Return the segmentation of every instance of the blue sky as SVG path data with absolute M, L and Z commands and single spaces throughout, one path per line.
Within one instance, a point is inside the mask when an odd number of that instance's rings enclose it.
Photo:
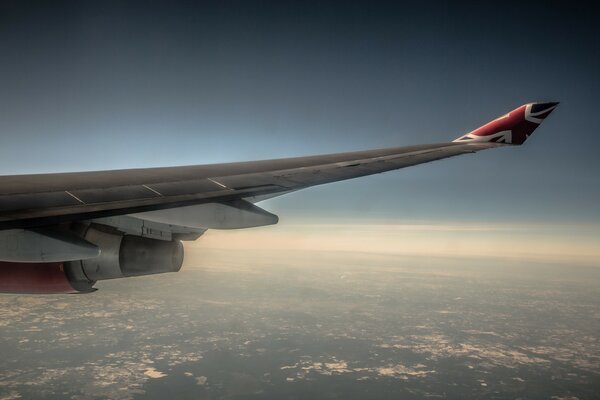
M 34 173 L 194 164 L 285 157 L 450 140 L 528 101 L 561 101 L 561 105 L 524 146 L 469 155 L 372 177 L 315 188 L 267 202 L 265 207 L 292 221 L 428 223 L 432 221 L 486 224 L 554 224 L 597 228 L 600 224 L 600 158 L 596 155 L 600 141 L 596 119 L 597 97 L 600 87 L 599 7 L 546 2 L 493 4 L 422 2 L 416 5 L 370 2 L 222 2 L 183 3 L 85 2 L 44 3 L 8 2 L 1 6 L 0 65 L 0 170 L 2 174 Z

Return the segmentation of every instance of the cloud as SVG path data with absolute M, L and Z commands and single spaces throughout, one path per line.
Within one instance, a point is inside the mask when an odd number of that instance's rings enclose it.
M 145 375 L 150 378 L 155 379 L 162 378 L 166 376 L 168 376 L 162 372 L 159 371 L 152 367 L 145 369 L 144 375 Z

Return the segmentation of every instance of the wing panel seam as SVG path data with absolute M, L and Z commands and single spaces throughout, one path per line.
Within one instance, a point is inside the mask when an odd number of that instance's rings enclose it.
M 163 195 L 158 191 L 144 184 L 142 184 L 142 188 L 143 187 L 156 194 L 162 197 Z
M 81 200 L 81 199 L 70 192 L 65 190 L 64 192 L 82 204 L 86 204 L 85 202 Z
M 210 178 L 205 178 L 208 180 L 225 189 L 229 190 L 233 190 L 233 189 L 221 183 L 214 179 Z

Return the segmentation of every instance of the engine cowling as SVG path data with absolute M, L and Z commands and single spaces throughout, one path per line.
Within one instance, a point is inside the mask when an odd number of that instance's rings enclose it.
M 85 240 L 96 245 L 102 250 L 98 257 L 65 263 L 73 279 L 77 282 L 93 282 L 102 280 L 180 271 L 183 261 L 183 246 L 181 241 L 166 241 L 143 237 L 123 234 L 113 229 L 100 225 L 92 225 L 87 227 L 83 236 Z
M 67 267 L 63 262 L 47 263 L 26 263 L 0 262 L 0 292 L 5 293 L 53 294 L 90 292 L 94 291 L 93 282 L 83 281 L 77 282 L 70 275 Z
M 180 271 L 183 261 L 183 246 L 181 241 L 166 241 L 124 234 L 114 229 L 101 225 L 77 226 L 77 233 L 87 241 L 100 248 L 100 256 L 89 259 L 65 262 L 41 263 L 28 263 L 0 262 L 0 292 L 9 293 L 79 293 L 94 291 L 93 284 L 101 280 Z

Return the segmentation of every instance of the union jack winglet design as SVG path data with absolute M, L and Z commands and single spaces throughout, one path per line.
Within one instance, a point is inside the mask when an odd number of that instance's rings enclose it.
M 558 106 L 559 102 L 547 102 L 545 103 L 530 103 L 521 106 L 503 116 L 496 119 L 456 139 L 452 142 L 491 142 L 518 145 L 522 144 L 551 112 Z

